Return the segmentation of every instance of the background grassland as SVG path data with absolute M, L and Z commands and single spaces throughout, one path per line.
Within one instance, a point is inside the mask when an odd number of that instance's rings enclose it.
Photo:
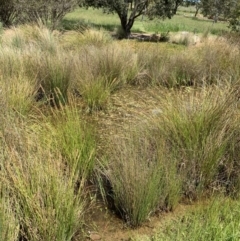
M 52 32 L 43 26 L 25 25 L 3 31 L 0 42 L 0 202 L 0 236 L 4 240 L 81 240 L 85 239 L 84 224 L 86 211 L 90 208 L 97 197 L 106 201 L 106 205 L 114 209 L 129 226 L 138 227 L 157 211 L 172 211 L 181 203 L 188 203 L 221 195 L 227 197 L 215 202 L 208 207 L 212 216 L 204 216 L 206 211 L 199 205 L 199 211 L 184 216 L 185 222 L 177 222 L 172 229 L 167 227 L 154 234 L 154 240 L 177 240 L 186 234 L 186 229 L 191 223 L 191 231 L 198 241 L 198 233 L 194 231 L 199 223 L 205 228 L 201 220 L 206 217 L 209 222 L 206 238 L 214 236 L 224 238 L 234 229 L 238 220 L 235 215 L 230 215 L 222 203 L 226 203 L 231 208 L 239 203 L 240 178 L 239 117 L 239 70 L 240 60 L 239 44 L 222 37 L 202 38 L 198 46 L 192 46 L 156 43 L 145 43 L 127 40 L 118 42 L 113 40 L 105 31 L 89 30 L 62 32 Z M 223 234 L 216 228 L 219 221 L 222 226 Z M 219 211 L 222 207 L 224 213 L 220 221 Z M 134 94 L 138 96 L 136 103 L 131 99 Z M 225 218 L 230 224 L 225 229 Z M 129 88 L 132 92 L 127 95 Z M 234 232 L 234 239 L 238 234 Z
M 176 15 L 171 19 L 160 20 L 157 19 L 153 20 L 149 20 L 146 16 L 137 18 L 132 29 L 133 32 L 143 32 L 158 33 L 171 32 L 186 31 L 198 33 L 204 33 L 208 32 L 214 34 L 220 34 L 224 31 L 228 31 L 227 24 L 228 23 L 220 22 L 214 24 L 212 20 L 205 19 L 202 17 L 194 17 L 193 9 L 189 8 L 181 7 Z M 73 12 L 66 15 L 63 21 L 63 27 L 67 29 L 77 28 L 81 28 L 81 26 L 89 27 L 93 27 L 99 29 L 104 29 L 110 31 L 116 31 L 119 27 L 120 24 L 118 16 L 115 14 L 106 14 L 100 9 L 94 9 L 90 8 L 87 10 L 83 8 L 79 8 Z

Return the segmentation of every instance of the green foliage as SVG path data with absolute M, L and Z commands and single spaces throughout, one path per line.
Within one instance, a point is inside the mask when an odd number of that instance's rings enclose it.
M 3 119 L 1 123 L 1 152 L 4 158 L 1 158 L 1 176 L 0 174 L 1 185 L 5 188 L 1 190 L 1 194 L 5 191 L 10 196 L 1 196 L 1 202 L 4 205 L 0 207 L 5 214 L 9 214 L 9 233 L 12 232 L 11 225 L 18 221 L 19 226 L 15 226 L 15 233 L 20 239 L 35 240 L 70 240 L 78 235 L 82 227 L 82 218 L 85 203 L 83 193 L 83 184 L 86 179 L 80 179 L 76 171 L 64 164 L 64 159 L 58 151 L 53 153 L 49 145 L 50 139 L 43 141 L 41 134 L 46 130 L 45 123 L 35 123 L 28 119 L 28 123 L 16 115 L 11 117 L 9 112 Z M 10 205 L 9 210 L 2 209 L 6 207 L 3 202 L 8 201 Z M 76 182 L 81 183 L 76 188 Z M 15 214 L 10 216 L 11 212 Z
M 135 20 L 135 19 L 144 14 L 146 14 L 149 18 L 153 19 L 154 17 L 163 18 L 167 18 L 165 17 L 171 18 L 176 12 L 174 11 L 175 7 L 175 3 L 173 0 L 165 1 L 161 0 L 155 1 L 150 1 L 146 0 L 142 1 L 139 0 L 133 1 L 134 8 L 130 10 L 130 5 L 128 1 L 122 0 L 113 1 L 109 0 L 101 0 L 95 1 L 89 0 L 85 0 L 84 3 L 87 6 L 91 6 L 99 8 L 103 8 L 105 12 L 110 13 L 116 13 L 120 19 L 121 25 L 124 35 L 124 37 L 128 37 Z
M 19 14 L 18 10 L 15 6 L 15 1 L 13 0 L 1 0 L 0 5 L 0 22 L 5 26 L 10 26 L 13 22 L 17 14 Z
M 217 0 L 219 1 L 211 0 L 201 0 L 200 4 L 202 12 L 204 16 L 209 16 L 214 18 L 214 21 L 217 21 L 219 16 L 221 15 L 226 16 L 226 15 L 229 10 L 230 5 L 232 1 L 230 0 Z
M 173 18 L 169 19 L 168 18 L 163 20 L 157 18 L 153 20 L 149 20 L 146 15 L 142 15 L 144 16 L 136 19 L 132 28 L 132 32 L 149 32 L 153 33 L 170 32 L 186 31 L 190 32 L 203 33 L 208 28 L 211 33 L 212 30 L 216 33 L 220 35 L 223 30 L 228 32 L 227 23 L 225 22 L 219 22 L 213 25 L 212 20 L 209 20 L 200 18 L 194 19 L 190 16 L 184 16 L 185 9 L 181 7 L 178 12 Z M 104 29 L 111 32 L 117 29 L 121 29 L 119 25 L 119 22 L 117 14 L 104 14 L 102 10 L 90 8 L 87 10 L 84 8 L 80 8 L 66 15 L 64 19 L 64 26 L 68 24 L 71 29 L 79 29 L 81 26 L 86 27 L 93 27 L 97 29 Z
M 67 13 L 71 11 L 78 6 L 79 0 L 63 0 L 59 1 L 53 0 L 46 1 L 42 0 L 38 1 L 34 0 L 22 1 L 16 1 L 12 0 L 8 1 L 3 0 L 0 4 L 0 20 L 5 26 L 9 26 L 13 24 L 20 23 L 25 23 L 34 22 L 36 23 L 41 22 L 46 25 L 52 27 L 50 28 L 55 29 L 59 23 Z
M 65 160 L 71 172 L 78 176 L 82 179 L 87 179 L 92 173 L 95 164 L 96 146 L 95 140 L 94 136 L 93 131 L 89 125 L 87 126 L 82 120 L 80 112 L 77 107 L 73 98 L 72 98 L 68 106 L 61 106 L 60 110 L 53 110 L 53 116 L 49 126 L 49 133 L 55 133 L 53 142 L 52 144 L 53 148 L 53 152 L 59 151 Z M 46 132 L 46 136 L 44 139 L 49 137 Z
M 211 241 L 226 240 L 230 240 L 235 241 L 239 240 L 240 236 L 239 229 L 239 200 L 234 201 L 230 199 L 228 199 L 221 197 L 217 197 L 219 198 L 214 199 L 209 202 L 201 204 L 195 209 L 184 214 L 179 215 L 176 219 L 171 221 L 164 225 L 164 227 L 159 230 L 152 240 L 157 241 L 170 241 L 175 240 L 182 241 L 187 240 L 196 241 L 213 240 Z
M 232 30 L 238 32 L 240 31 L 240 3 L 238 2 L 236 2 L 234 6 L 233 4 L 232 7 L 228 16 L 229 20 L 229 25 Z

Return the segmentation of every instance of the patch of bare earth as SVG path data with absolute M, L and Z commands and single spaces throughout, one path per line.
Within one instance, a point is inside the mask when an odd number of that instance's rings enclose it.
M 160 230 L 170 221 L 183 214 L 188 210 L 194 209 L 194 205 L 187 205 L 179 204 L 176 209 L 172 212 L 157 212 L 144 222 L 140 227 L 133 229 L 127 226 L 125 222 L 118 217 L 113 211 L 110 211 L 103 206 L 105 205 L 100 205 L 89 212 L 85 230 L 86 234 L 86 241 L 88 240 L 97 241 L 95 240 L 108 241 L 130 241 L 137 237 L 144 240 L 148 237 L 150 238 Z

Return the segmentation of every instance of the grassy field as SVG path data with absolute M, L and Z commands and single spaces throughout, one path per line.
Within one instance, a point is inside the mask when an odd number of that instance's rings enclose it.
M 93 239 L 96 232 L 104 241 L 117 240 L 239 240 L 240 149 L 239 102 L 240 57 L 239 43 L 232 38 L 202 35 L 198 44 L 191 45 L 191 35 L 175 43 L 153 43 L 130 40 L 115 41 L 105 30 L 87 29 L 83 31 L 51 31 L 43 26 L 22 25 L 16 28 L 2 30 L 0 41 L 0 223 L 0 240 L 13 241 L 76 241 Z M 103 15 L 97 24 L 93 17 L 90 24 L 83 15 L 97 16 L 98 10 L 79 10 L 66 16 L 65 24 L 78 24 L 76 16 L 81 16 L 80 23 L 102 28 L 109 15 Z M 162 225 L 149 229 L 152 224 L 150 220 L 158 216 Z M 95 225 L 96 219 L 104 219 L 106 212 L 112 217 L 101 225 Z M 122 220 L 118 230 L 112 231 L 115 223 L 119 222 L 118 216 Z M 178 212 L 179 206 L 185 206 L 184 211 Z M 143 234 L 137 233 L 143 227 Z
M 148 17 L 141 17 L 137 18 L 132 29 L 133 32 L 147 32 L 154 33 L 171 32 L 186 31 L 198 33 L 204 33 L 208 32 L 214 34 L 220 34 L 224 31 L 228 31 L 227 24 L 222 22 L 215 23 L 211 20 L 206 19 L 200 16 L 194 18 L 194 7 L 185 8 L 187 7 L 180 7 L 178 13 L 172 19 L 160 20 L 155 19 L 151 21 L 146 18 Z M 101 10 L 89 8 L 88 10 L 80 8 L 71 13 L 67 14 L 63 22 L 63 27 L 67 29 L 78 28 L 81 26 L 92 27 L 99 29 L 105 29 L 109 31 L 115 31 L 119 28 L 120 22 L 116 14 L 104 14 Z

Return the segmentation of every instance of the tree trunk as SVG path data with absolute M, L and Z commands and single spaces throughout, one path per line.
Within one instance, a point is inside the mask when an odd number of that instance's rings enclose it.
M 198 13 L 200 8 L 196 7 L 195 15 L 193 16 L 197 17 Z
M 131 29 L 134 23 L 134 18 L 132 18 L 128 19 L 127 15 L 123 15 L 122 17 L 121 15 L 121 25 L 123 32 L 123 36 L 121 37 L 125 38 L 129 38 L 129 37 L 131 33 Z

